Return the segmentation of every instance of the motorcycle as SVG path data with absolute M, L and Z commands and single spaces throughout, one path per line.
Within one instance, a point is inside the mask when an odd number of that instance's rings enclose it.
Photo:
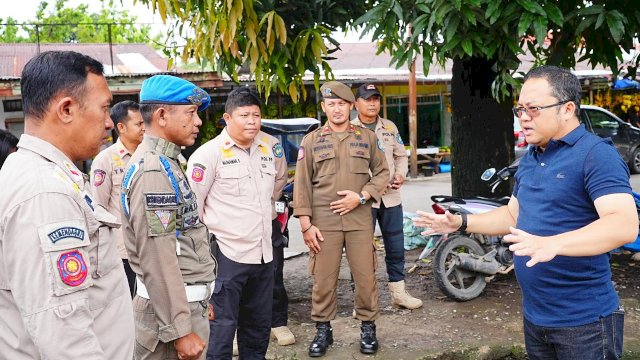
M 433 247 L 424 249 L 417 260 L 421 262 L 431 254 L 434 254 L 432 263 L 433 271 L 439 289 L 448 297 L 457 301 L 467 301 L 478 297 L 484 290 L 487 284 L 498 274 L 506 274 L 513 270 L 513 254 L 508 248 L 509 244 L 502 242 L 502 236 L 496 236 L 470 233 L 462 231 L 449 234 L 436 234 L 433 239 L 435 240 Z M 442 195 L 435 195 L 431 197 L 433 211 L 438 214 L 443 214 L 448 211 L 454 214 L 464 213 L 469 214 L 478 214 L 490 211 L 507 204 L 510 197 L 493 198 L 477 197 L 464 198 Z M 485 170 L 480 179 L 490 182 L 491 193 L 502 183 L 509 180 L 515 174 L 519 161 L 514 163 L 498 171 L 493 168 Z

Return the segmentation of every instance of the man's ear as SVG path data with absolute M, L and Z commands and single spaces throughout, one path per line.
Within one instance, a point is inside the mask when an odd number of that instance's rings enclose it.
M 126 120 L 124 121 L 122 121 L 117 124 L 117 129 L 119 134 L 125 133 L 126 131 L 126 125 L 124 124 Z
M 566 121 L 575 115 L 578 119 L 579 118 L 579 114 L 577 112 L 576 104 L 573 102 L 571 101 L 566 104 L 565 112 L 563 118 L 565 118 Z
M 158 116 L 158 124 L 162 127 L 166 127 L 168 123 L 168 118 L 167 120 L 168 113 L 167 109 L 163 107 L 159 107 L 156 111 L 156 115 Z
M 321 107 L 323 112 L 326 113 L 325 106 L 325 105 L 324 101 L 321 101 Z
M 225 112 L 223 115 L 223 118 L 227 124 L 228 125 L 229 120 L 230 122 L 231 116 L 231 115 Z
M 71 123 L 76 112 L 78 108 L 78 102 L 71 97 L 63 97 L 61 98 L 56 98 L 51 101 L 54 103 L 54 109 L 58 117 L 62 123 L 67 124 Z

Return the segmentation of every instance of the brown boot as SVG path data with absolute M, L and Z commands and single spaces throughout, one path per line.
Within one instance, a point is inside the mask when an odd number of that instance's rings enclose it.
M 416 309 L 422 307 L 422 300 L 412 297 L 405 289 L 405 284 L 404 279 L 403 281 L 393 282 L 388 283 L 392 298 L 392 305 L 399 307 L 403 307 L 407 309 Z
M 278 345 L 283 346 L 294 344 L 296 340 L 293 334 L 287 326 L 279 326 L 281 327 L 272 328 L 271 333 L 272 337 L 276 338 Z

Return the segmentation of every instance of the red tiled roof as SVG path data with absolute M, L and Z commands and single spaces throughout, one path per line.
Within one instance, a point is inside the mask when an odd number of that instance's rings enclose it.
M 150 46 L 146 44 L 112 44 L 114 74 L 166 72 L 168 60 L 161 56 Z M 19 77 L 26 62 L 38 53 L 38 44 L 15 43 L 17 44 L 0 44 L 0 77 Z M 107 74 L 111 74 L 111 60 L 109 44 L 65 44 L 40 44 L 40 51 L 71 50 L 90 56 L 103 63 Z

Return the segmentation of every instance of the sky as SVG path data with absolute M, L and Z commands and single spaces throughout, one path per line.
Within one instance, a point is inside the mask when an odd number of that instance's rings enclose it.
M 159 32 L 164 33 L 165 28 L 159 15 L 153 14 L 151 9 L 147 7 L 139 1 L 134 6 L 134 0 L 114 0 L 114 7 L 118 9 L 122 8 L 121 1 L 130 14 L 136 16 L 138 22 L 153 24 L 151 34 L 153 35 Z M 39 3 L 43 0 L 19 0 L 20 6 L 3 6 L 0 13 L 0 17 L 4 18 L 11 17 L 19 21 L 26 21 L 34 19 Z M 67 6 L 76 6 L 80 4 L 89 4 L 89 11 L 99 11 L 101 3 L 97 0 L 66 0 Z M 351 33 L 346 35 L 342 32 L 337 32 L 332 35 L 337 41 L 346 43 L 351 42 L 360 42 L 364 40 L 359 40 L 359 34 L 355 34 Z M 50 10 L 53 6 L 56 0 L 48 0 Z M 13 0 L 2 0 L 5 1 L 15 1 Z

